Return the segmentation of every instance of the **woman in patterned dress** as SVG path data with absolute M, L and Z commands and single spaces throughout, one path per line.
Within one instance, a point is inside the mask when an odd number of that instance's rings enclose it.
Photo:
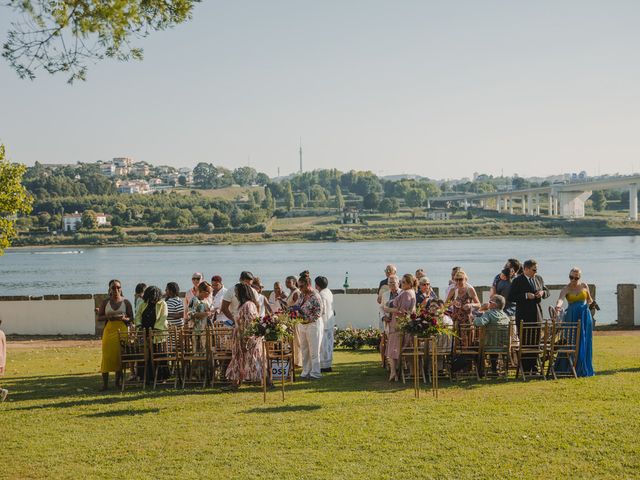
M 254 382 L 260 382 L 263 377 L 263 365 L 264 341 L 262 337 L 252 337 L 245 338 L 244 332 L 249 324 L 258 317 L 257 308 L 253 300 L 254 296 L 249 285 L 240 282 L 234 287 L 240 305 L 235 320 L 231 342 L 232 357 L 226 372 L 226 376 L 231 382 L 234 389 L 239 387 L 243 381 Z
M 454 276 L 455 286 L 449 292 L 447 296 L 446 303 L 451 305 L 451 317 L 457 326 L 473 324 L 473 309 L 481 307 L 481 303 L 474 288 L 467 283 L 467 275 L 463 270 L 459 270 Z M 473 342 L 473 335 L 465 335 L 461 340 L 467 346 Z

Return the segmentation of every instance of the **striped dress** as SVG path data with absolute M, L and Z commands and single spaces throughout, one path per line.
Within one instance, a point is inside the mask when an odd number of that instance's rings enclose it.
M 168 320 L 169 326 L 178 327 L 183 327 L 184 323 L 184 305 L 183 300 L 179 297 L 174 297 L 166 299 L 168 311 Z M 176 316 L 180 314 L 180 318 L 171 318 Z

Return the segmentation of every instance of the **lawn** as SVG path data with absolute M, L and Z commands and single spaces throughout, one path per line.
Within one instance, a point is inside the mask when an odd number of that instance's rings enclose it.
M 492 381 L 444 383 L 437 401 L 425 390 L 417 401 L 410 386 L 388 383 L 373 351 L 337 352 L 334 372 L 315 382 L 301 382 L 288 388 L 284 404 L 276 391 L 270 391 L 266 406 L 258 387 L 243 387 L 238 393 L 224 393 L 216 389 L 176 391 L 97 392 L 100 350 L 95 341 L 73 346 L 55 345 L 51 348 L 9 346 L 8 373 L 1 383 L 12 391 L 11 401 L 0 405 L 0 469 L 3 478 L 281 478 L 294 479 L 337 478 L 640 478 L 639 432 L 640 422 L 640 335 L 620 334 L 594 337 L 596 378 L 552 381 Z

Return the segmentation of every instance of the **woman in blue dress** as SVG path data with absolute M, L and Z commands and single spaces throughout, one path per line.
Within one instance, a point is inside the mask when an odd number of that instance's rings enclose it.
M 580 319 L 580 333 L 576 366 L 576 372 L 579 377 L 586 377 L 593 376 L 594 372 L 592 364 L 592 341 L 593 321 L 589 306 L 593 301 L 587 284 L 581 281 L 581 270 L 575 267 L 570 270 L 569 276 L 570 282 L 561 290 L 556 306 L 556 310 L 560 313 L 564 299 L 568 302 L 568 306 L 563 317 L 565 322 L 576 322 Z

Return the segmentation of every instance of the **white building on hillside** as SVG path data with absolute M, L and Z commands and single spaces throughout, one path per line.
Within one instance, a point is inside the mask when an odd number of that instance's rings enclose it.
M 81 225 L 82 219 L 82 215 L 76 211 L 72 214 L 65 214 L 63 217 L 63 231 L 76 231 Z M 96 214 L 98 226 L 104 226 L 109 224 L 109 220 L 107 215 L 103 213 L 98 213 Z

